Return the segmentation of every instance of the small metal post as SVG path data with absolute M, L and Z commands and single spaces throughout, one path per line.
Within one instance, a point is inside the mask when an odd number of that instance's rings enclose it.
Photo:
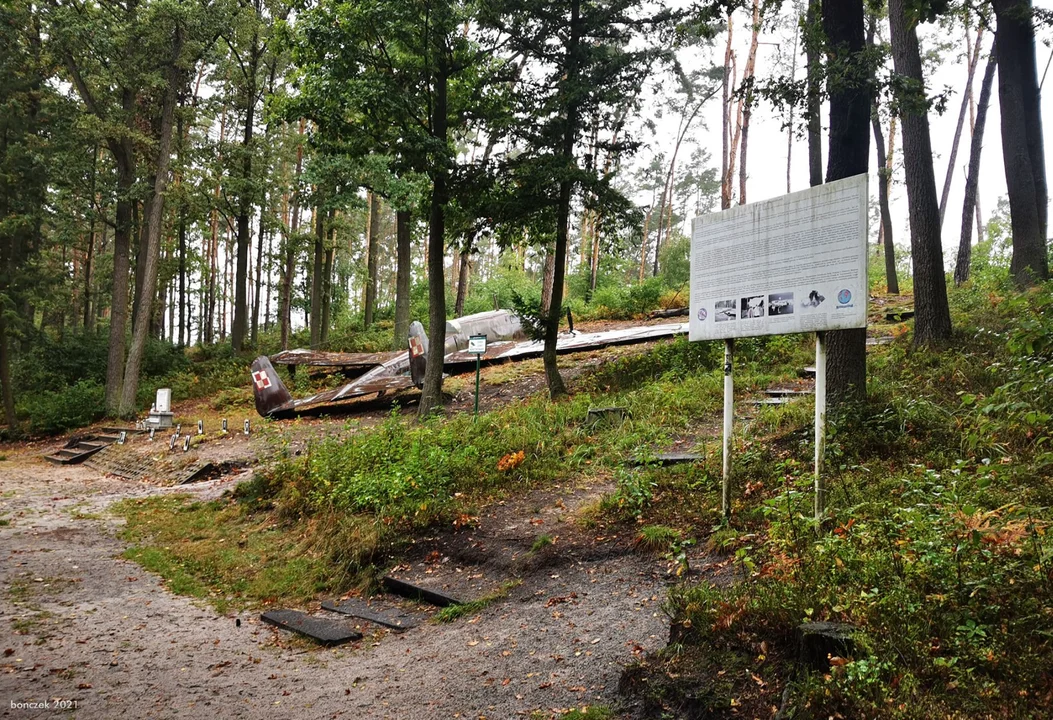
M 123 430 L 119 432 L 117 444 L 121 445 L 125 444 L 127 437 L 127 432 Z
M 478 417 L 479 409 L 480 378 L 481 360 L 481 355 L 476 354 L 476 373 L 475 402 L 474 413 L 476 419 Z
M 826 487 L 821 474 L 825 450 L 826 398 L 826 357 L 827 353 L 824 332 L 816 332 L 816 369 L 815 392 L 815 444 L 814 467 L 814 514 L 817 522 L 821 520 L 826 507 Z
M 197 424 L 197 434 L 202 436 L 203 432 L 203 420 L 198 419 Z
M 731 486 L 732 470 L 731 453 L 734 410 L 734 388 L 733 375 L 734 339 L 725 339 L 724 385 L 723 449 L 722 454 L 723 465 L 722 472 L 722 512 L 725 518 L 729 518 L 731 513 Z
M 183 451 L 186 452 L 190 449 L 190 435 L 188 435 L 184 437 L 183 444 Z
M 228 420 L 225 418 L 223 418 L 221 424 L 222 428 L 222 432 L 226 433 L 228 430 Z
M 149 431 L 149 440 L 152 442 L 154 440 L 155 432 L 155 428 L 151 427 Z
M 176 443 L 178 439 L 178 434 L 173 434 L 170 439 L 170 450 L 174 450 Z
M 249 435 L 250 433 L 250 422 L 247 418 L 244 422 L 243 430 L 245 435 Z

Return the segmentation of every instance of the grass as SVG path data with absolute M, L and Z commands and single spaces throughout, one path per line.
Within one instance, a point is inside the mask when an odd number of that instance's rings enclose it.
M 353 533 L 347 524 L 335 518 L 318 518 L 306 526 L 296 527 L 282 523 L 266 513 L 247 512 L 241 504 L 231 500 L 206 503 L 192 502 L 185 497 L 170 496 L 136 500 L 126 500 L 114 506 L 114 511 L 126 518 L 127 523 L 120 536 L 131 544 L 124 556 L 163 576 L 170 591 L 208 601 L 220 614 L 236 608 L 276 603 L 303 603 L 324 591 L 338 592 L 347 588 L 355 578 L 351 573 L 340 572 L 333 564 L 333 548 L 344 539 L 351 540 Z
M 423 529 L 447 525 L 492 499 L 540 488 L 553 481 L 614 484 L 614 491 L 578 515 L 582 525 L 620 524 L 639 534 L 641 544 L 685 567 L 683 538 L 697 538 L 719 552 L 735 582 L 722 586 L 684 583 L 669 593 L 672 645 L 632 671 L 657 716 L 683 706 L 725 708 L 740 702 L 742 715 L 769 714 L 787 685 L 792 717 L 1030 717 L 1043 715 L 1053 679 L 1053 440 L 1053 287 L 1026 294 L 987 280 L 951 294 L 957 333 L 952 349 L 912 349 L 909 335 L 870 350 L 868 400 L 831 413 L 826 463 L 831 502 L 821 524 L 811 519 L 812 404 L 807 400 L 760 410 L 735 439 L 735 484 L 730 524 L 719 515 L 720 453 L 700 463 L 665 468 L 629 465 L 628 459 L 663 450 L 694 428 L 711 423 L 720 406 L 719 346 L 679 340 L 656 345 L 651 353 L 621 357 L 579 377 L 573 397 L 556 404 L 535 396 L 472 419 L 457 416 L 413 425 L 397 413 L 375 428 L 312 443 L 300 456 L 285 452 L 277 464 L 225 502 L 204 505 L 169 499 L 124 507 L 139 552 L 188 593 L 222 603 L 306 599 L 316 592 L 362 581 L 381 552 L 398 556 L 398 544 Z M 789 381 L 813 353 L 810 338 L 777 337 L 739 342 L 737 385 L 747 392 Z M 843 620 L 859 627 L 857 653 L 826 674 L 801 673 L 794 665 L 796 627 L 805 620 Z M 588 407 L 626 406 L 629 419 L 617 426 L 584 427 Z M 223 554 L 245 534 L 263 537 L 255 551 Z M 495 597 L 447 611 L 451 619 L 480 611 Z
M 811 518 L 811 451 L 807 413 L 794 409 L 759 415 L 753 439 L 737 442 L 735 518 L 709 538 L 711 546 L 728 554 L 743 581 L 721 588 L 706 583 L 676 587 L 668 601 L 675 642 L 668 652 L 652 659 L 640 692 L 661 707 L 672 707 L 697 693 L 698 682 L 664 683 L 663 678 L 712 674 L 705 664 L 720 653 L 766 679 L 770 691 L 760 694 L 746 672 L 718 693 L 723 702 L 737 697 L 748 714 L 778 703 L 781 689 L 761 668 L 783 664 L 782 678 L 791 677 L 796 625 L 807 620 L 846 621 L 858 627 L 856 654 L 824 674 L 792 672 L 788 709 L 793 717 L 1035 717 L 1045 713 L 1053 676 L 1053 551 L 1047 529 L 1053 525 L 1049 410 L 1053 403 L 1053 287 L 1023 295 L 991 285 L 953 293 L 957 334 L 953 349 L 910 349 L 905 339 L 871 352 L 868 401 L 835 414 L 827 457 L 832 504 L 820 527 Z
M 496 591 L 478 599 L 444 607 L 435 613 L 433 620 L 438 623 L 448 623 L 460 618 L 478 614 L 493 604 L 507 597 L 510 591 L 522 582 L 518 580 L 506 582 Z
M 530 553 L 537 553 L 554 543 L 554 538 L 548 534 L 540 534 L 534 541 L 531 546 Z
M 668 552 L 673 544 L 681 539 L 681 533 L 677 529 L 661 525 L 648 525 L 641 528 L 634 542 L 635 546 L 642 551 L 652 553 Z

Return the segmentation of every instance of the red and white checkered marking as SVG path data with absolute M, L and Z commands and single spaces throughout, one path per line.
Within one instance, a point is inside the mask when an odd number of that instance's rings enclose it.
M 412 357 L 418 357 L 424 353 L 423 345 L 419 337 L 411 336 L 409 339 L 410 353 Z
M 271 387 L 272 384 L 269 377 L 265 371 L 262 370 L 251 373 L 256 386 L 259 389 L 265 389 Z

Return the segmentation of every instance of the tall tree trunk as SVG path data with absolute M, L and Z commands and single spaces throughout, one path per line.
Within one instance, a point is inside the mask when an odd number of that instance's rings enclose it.
M 918 107 L 925 97 L 921 96 L 906 99 L 902 113 L 901 128 L 909 214 L 914 282 L 915 313 L 914 344 L 930 344 L 945 341 L 951 337 L 951 325 L 944 272 L 939 210 L 932 159 L 927 111 Z M 889 0 L 889 14 L 892 52 L 896 74 L 911 81 L 923 94 L 924 82 L 916 29 L 908 19 L 906 0 Z
M 396 254 L 397 252 L 395 315 L 393 348 L 397 350 L 407 348 L 409 324 L 411 272 L 411 213 L 407 210 L 397 210 L 396 215 Z
M 121 151 L 119 155 L 115 153 L 118 193 L 115 212 L 115 227 L 113 257 L 113 276 L 105 398 L 107 414 L 118 415 L 124 368 L 128 314 L 130 255 L 130 243 L 132 228 L 132 205 L 131 194 L 135 179 L 134 151 L 129 137 L 119 142 L 122 148 L 127 147 L 127 152 Z
M 553 256 L 553 270 L 551 298 L 545 318 L 543 361 L 549 393 L 552 400 L 567 394 L 566 388 L 558 369 L 556 349 L 562 307 L 572 188 L 573 182 L 568 178 L 563 178 L 559 185 L 555 246 Z M 568 169 L 575 166 L 574 147 L 580 121 L 581 108 L 577 99 L 563 94 L 567 87 L 574 88 L 579 81 L 579 47 L 581 40 L 579 24 L 580 20 L 581 0 L 570 0 L 570 23 L 565 55 L 565 69 L 566 83 L 560 85 L 561 100 L 565 105 L 565 116 L 562 137 L 561 158 Z
M 330 223 L 330 241 L 325 251 L 322 273 L 322 290 L 323 298 L 319 331 L 320 345 L 325 346 L 328 342 L 328 336 L 330 324 L 333 289 L 333 266 L 335 258 L 336 237 L 335 216 L 335 211 L 331 209 L 329 213 Z
M 966 91 L 963 95 L 955 132 L 952 143 L 947 169 L 940 199 L 939 208 L 941 227 L 945 216 L 945 212 L 956 162 L 957 155 L 966 115 L 968 109 L 975 72 L 978 61 L 983 35 L 984 25 L 980 24 L 976 38 L 976 42 L 968 59 Z M 967 27 L 966 32 L 967 37 L 969 32 Z
M 721 209 L 727 209 L 731 207 L 730 188 L 727 179 L 731 170 L 730 163 L 731 141 L 731 103 L 730 93 L 732 82 L 731 73 L 733 58 L 732 42 L 733 38 L 733 16 L 730 7 L 727 17 L 727 39 L 724 58 L 722 81 L 722 159 L 721 182 Z M 665 199 L 663 195 L 662 208 L 664 208 Z
M 792 166 L 792 152 L 794 137 L 794 127 L 795 103 L 788 103 L 787 118 L 786 124 L 787 138 L 786 181 L 786 194 L 792 192 L 791 174 Z M 801 28 L 799 18 L 795 30 L 791 58 L 792 56 L 790 81 L 796 81 L 796 72 L 798 52 L 798 46 Z
M 653 210 L 653 206 L 648 208 L 646 213 L 643 227 L 643 231 L 638 281 L 642 283 L 644 279 L 649 247 L 649 238 L 651 217 Z
M 962 225 L 959 248 L 955 266 L 954 279 L 956 285 L 961 285 L 969 278 L 971 266 L 972 230 L 974 211 L 976 205 L 980 165 L 987 111 L 991 94 L 997 60 L 997 48 L 993 47 L 987 61 L 981 86 L 971 141 L 970 155 L 963 208 Z M 984 239 L 977 237 L 978 242 Z
M 186 207 L 184 203 L 180 209 L 178 232 L 179 256 L 178 265 L 179 281 L 179 323 L 178 344 L 182 348 L 189 343 L 189 326 L 190 314 L 187 299 L 187 229 Z
M 266 228 L 265 215 L 267 207 L 266 202 L 266 194 L 261 204 L 255 273 L 255 285 L 254 289 L 250 339 L 252 345 L 256 346 L 258 338 L 259 320 L 263 279 L 263 260 Z
M 149 193 L 143 202 L 141 214 L 136 206 L 132 206 L 136 217 L 138 242 L 134 260 L 134 282 L 132 300 L 132 310 L 131 321 L 133 326 L 138 316 L 144 279 L 144 269 L 145 259 L 148 254 L 149 236 L 149 226 L 148 222 L 156 197 L 153 190 L 156 185 L 156 176 L 150 175 L 147 179 L 146 185 L 149 189 Z
M 809 160 L 809 180 L 811 187 L 823 184 L 821 126 L 821 113 L 822 105 L 821 94 L 822 72 L 821 63 L 822 27 L 819 21 L 820 7 L 825 17 L 826 5 L 822 0 L 809 0 L 805 21 L 804 40 L 807 68 L 807 101 L 806 105 L 808 154 Z
M 996 41 L 1003 154 L 1012 226 L 1012 254 L 1010 272 L 1017 283 L 1026 286 L 1049 278 L 1047 247 L 1047 192 L 1035 49 L 1035 38 L 1030 0 L 995 0 L 993 6 L 997 20 Z
M 887 293 L 896 294 L 900 292 L 897 274 L 892 222 L 889 203 L 889 187 L 891 180 L 891 170 L 886 155 L 884 138 L 877 110 L 876 103 L 873 108 L 872 125 L 876 148 L 878 175 L 879 204 L 881 217 L 881 238 L 883 245 Z
M 548 247 L 546 251 L 545 259 L 543 265 L 542 288 L 541 309 L 543 314 L 547 314 L 551 306 L 552 296 L 552 291 L 555 273 L 555 257 L 554 248 Z
M 739 183 L 739 204 L 744 205 L 747 201 L 746 191 L 748 135 L 752 111 L 753 91 L 749 89 L 743 101 L 744 107 L 741 139 Z M 760 0 L 753 0 L 751 44 L 743 77 L 743 87 L 750 88 L 755 72 L 755 67 L 761 21 L 761 15 Z
M 262 50 L 257 32 L 254 32 L 247 65 L 243 70 L 247 85 L 245 89 L 246 99 L 242 144 L 242 180 L 243 186 L 239 199 L 237 222 L 237 266 L 235 284 L 235 296 L 231 335 L 232 349 L 236 354 L 242 350 L 248 328 L 247 275 L 251 236 L 250 220 L 253 212 L 253 205 L 249 187 L 252 180 L 252 149 L 255 113 L 258 92 L 257 77 Z
M 10 360 L 10 347 L 7 329 L 6 314 L 6 308 L 0 308 L 0 392 L 2 392 L 2 400 L 5 422 L 7 426 L 9 436 L 17 435 L 19 431 L 17 417 L 15 411 L 15 404 L 13 388 L 11 379 Z
M 449 200 L 448 171 L 445 166 L 440 165 L 432 172 L 432 190 L 427 251 L 429 310 L 428 334 L 430 339 L 427 355 L 427 365 L 417 414 L 421 418 L 426 417 L 441 405 L 443 362 L 445 354 L 446 305 L 445 290 L 445 209 Z M 445 148 L 448 138 L 448 73 L 441 67 L 434 77 L 434 100 L 431 117 L 431 136 Z
M 325 214 L 321 207 L 321 201 L 319 201 L 314 213 L 315 227 L 315 237 L 313 249 L 313 260 L 311 290 L 310 319 L 310 344 L 312 349 L 319 349 L 321 340 L 321 319 L 323 303 L 325 243 Z
M 368 202 L 367 233 L 367 268 L 364 295 L 364 327 L 368 328 L 373 324 L 377 297 L 377 270 L 379 246 L 380 214 L 381 210 L 380 197 L 374 192 L 370 192 Z
M 140 309 L 133 328 L 133 334 L 125 369 L 119 411 L 120 416 L 130 416 L 134 414 L 141 362 L 150 328 L 153 302 L 156 290 L 158 257 L 160 252 L 162 215 L 170 161 L 176 99 L 182 83 L 182 75 L 176 63 L 183 47 L 183 30 L 177 24 L 172 49 L 172 57 L 167 74 L 167 84 L 162 105 L 161 122 L 155 180 L 153 191 L 154 199 L 147 222 L 148 232 L 148 242 L 143 267 L 144 274 L 140 302 Z
M 871 105 L 871 121 L 876 149 L 878 176 L 879 203 L 881 218 L 879 237 L 884 243 L 884 249 L 887 293 L 899 294 L 898 278 L 896 271 L 892 224 L 888 198 L 888 191 L 891 178 L 891 166 L 885 151 L 885 143 L 880 121 L 876 96 Z M 873 49 L 876 29 L 876 14 L 870 14 L 867 33 L 867 47 Z
M 305 133 L 306 119 L 301 119 L 299 123 L 296 166 L 294 176 L 291 218 L 288 231 L 285 237 L 283 272 L 282 277 L 280 335 L 281 346 L 283 350 L 288 350 L 291 331 L 291 311 L 293 278 L 295 270 L 295 237 L 298 231 L 301 211 L 299 189 L 299 181 L 302 175 L 303 159 L 303 147 L 302 140 Z
M 454 317 L 461 317 L 464 312 L 464 306 L 466 298 L 472 263 L 470 257 L 467 253 L 462 253 L 461 258 L 454 312 Z
M 842 69 L 827 82 L 830 99 L 829 150 L 826 180 L 830 182 L 868 172 L 872 72 L 867 66 L 865 49 L 863 0 L 822 0 L 823 29 L 828 40 L 830 64 Z M 862 328 L 827 332 L 826 337 L 828 360 L 827 391 L 833 404 L 865 398 L 866 391 L 866 330 Z M 810 78 L 813 67 L 810 61 Z

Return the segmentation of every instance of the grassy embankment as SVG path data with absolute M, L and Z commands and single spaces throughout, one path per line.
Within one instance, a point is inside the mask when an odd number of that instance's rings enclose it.
M 369 579 L 373 561 L 419 527 L 453 521 L 495 496 L 512 494 L 558 479 L 615 479 L 618 487 L 590 515 L 589 521 L 640 525 L 641 548 L 668 546 L 671 559 L 686 542 L 706 541 L 740 570 L 741 582 L 725 587 L 687 583 L 673 590 L 668 604 L 678 641 L 636 670 L 633 683 L 659 713 L 689 708 L 720 714 L 740 705 L 768 713 L 784 699 L 792 717 L 1034 717 L 1048 710 L 1053 672 L 1053 547 L 1046 532 L 1051 518 L 1053 460 L 1049 424 L 1053 398 L 1053 287 L 1022 296 L 996 282 L 952 293 L 956 338 L 948 349 L 911 349 L 909 332 L 890 345 L 871 348 L 868 402 L 834 417 L 829 452 L 831 499 L 828 516 L 820 528 L 811 517 L 811 411 L 808 403 L 763 410 L 736 443 L 737 489 L 731 525 L 719 523 L 719 455 L 696 467 L 632 469 L 625 461 L 714 422 L 720 403 L 719 347 L 678 342 L 606 366 L 584 379 L 576 396 L 557 404 L 536 397 L 486 414 L 476 424 L 466 415 L 414 425 L 394 416 L 377 428 L 314 443 L 298 457 L 287 454 L 235 497 L 202 505 L 171 499 L 127 503 L 129 555 L 167 576 L 175 589 L 211 599 L 219 606 L 300 600 Z M 809 619 L 846 621 L 856 626 L 855 652 L 825 673 L 804 673 L 793 664 L 796 625 Z M 811 352 L 807 338 L 778 338 L 742 343 L 742 385 L 758 388 L 791 376 Z M 622 426 L 587 429 L 582 422 L 589 405 L 627 405 L 633 418 Z

